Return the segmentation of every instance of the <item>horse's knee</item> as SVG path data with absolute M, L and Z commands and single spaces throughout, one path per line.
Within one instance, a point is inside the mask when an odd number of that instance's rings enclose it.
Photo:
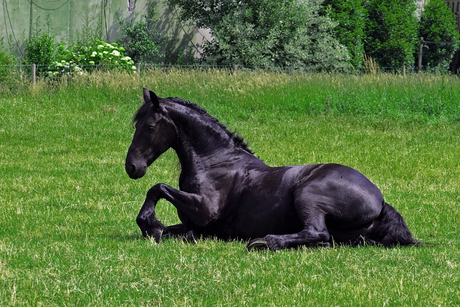
M 139 213 L 136 219 L 136 222 L 137 224 L 140 228 L 145 227 L 150 227 L 154 225 L 155 223 L 155 221 L 157 221 L 154 213 L 148 213 L 143 212 Z
M 164 183 L 160 183 L 156 184 L 149 189 L 146 196 L 146 200 L 156 203 L 160 197 L 160 194 L 163 188 Z

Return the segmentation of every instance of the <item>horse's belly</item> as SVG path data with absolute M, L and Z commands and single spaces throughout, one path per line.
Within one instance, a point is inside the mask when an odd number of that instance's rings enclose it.
M 288 234 L 298 232 L 302 230 L 302 224 L 292 204 L 292 200 L 287 197 L 278 201 L 272 202 L 277 199 L 274 197 L 271 199 L 260 199 L 248 200 L 249 202 L 242 203 L 235 217 L 235 221 L 232 229 L 234 236 L 243 239 L 262 237 L 268 234 Z

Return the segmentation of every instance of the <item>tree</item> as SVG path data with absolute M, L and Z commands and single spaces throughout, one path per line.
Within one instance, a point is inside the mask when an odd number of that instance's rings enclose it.
M 325 0 L 323 4 L 330 13 L 331 18 L 339 24 L 334 30 L 335 36 L 339 41 L 342 44 L 347 47 L 350 54 L 350 61 L 353 66 L 357 68 L 362 67 L 364 51 L 365 29 L 367 13 L 360 0 Z
M 198 27 L 210 29 L 212 40 L 204 43 L 201 55 L 202 59 L 205 63 L 219 65 L 240 65 L 260 67 L 308 67 L 314 70 L 328 70 L 343 69 L 348 67 L 349 56 L 347 49 L 334 38 L 332 30 L 336 25 L 328 15 L 322 16 L 320 12 L 322 0 L 303 1 L 295 0 L 268 1 L 250 0 L 245 1 L 223 0 L 219 1 L 207 0 L 168 0 L 170 6 L 178 8 L 180 19 L 184 21 L 190 21 Z
M 419 29 L 419 37 L 423 37 L 425 41 L 442 42 L 457 42 L 460 40 L 460 36 L 456 29 L 456 20 L 454 15 L 443 0 L 430 0 L 424 7 L 424 9 L 421 15 Z M 451 60 L 454 54 L 459 48 L 459 44 L 428 44 L 429 49 L 423 52 L 422 63 L 423 66 L 448 68 Z
M 125 19 L 123 20 L 117 19 L 119 25 L 121 30 L 122 37 L 118 39 L 118 43 L 124 46 L 126 54 L 132 58 L 136 62 L 148 62 L 164 56 L 166 55 L 160 53 L 160 44 L 170 38 L 169 36 L 163 35 L 154 27 L 158 20 L 154 17 L 158 14 L 155 8 L 151 8 L 146 15 L 143 15 L 140 20 L 136 22 Z
M 366 39 L 364 47 L 366 54 L 374 59 L 381 67 L 398 68 L 407 65 L 414 66 L 414 52 L 415 48 L 418 44 L 417 34 L 417 28 L 418 22 L 415 14 L 416 8 L 415 4 L 413 0 L 388 0 L 384 1 L 378 0 L 369 0 L 366 5 L 368 13 L 368 22 L 366 26 Z

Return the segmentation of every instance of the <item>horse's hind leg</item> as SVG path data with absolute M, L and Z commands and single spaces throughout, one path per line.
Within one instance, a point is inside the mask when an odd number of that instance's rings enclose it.
M 311 197 L 305 194 L 303 190 L 298 190 L 294 204 L 299 218 L 302 222 L 304 226 L 302 231 L 292 234 L 284 234 L 280 235 L 270 234 L 262 238 L 254 239 L 249 242 L 247 248 L 248 250 L 257 249 L 262 249 L 267 248 L 271 250 L 276 250 L 290 248 L 294 248 L 302 246 L 313 247 L 327 247 L 331 246 L 331 236 L 326 226 L 324 210 L 312 203 L 307 201 Z
M 252 250 L 267 249 L 267 248 L 274 251 L 277 250 L 289 248 L 294 248 L 302 246 L 313 247 L 329 247 L 331 246 L 329 233 L 325 230 L 326 231 L 318 231 L 314 229 L 305 229 L 298 233 L 293 234 L 281 235 L 268 235 L 262 238 L 257 238 L 250 241 L 247 246 L 248 251 Z
M 331 247 L 330 238 L 331 238 L 329 233 L 325 227 L 318 228 L 309 224 L 305 229 L 298 233 L 281 235 L 267 235 L 262 238 L 257 238 L 250 241 L 247 246 L 248 251 L 253 250 L 265 249 L 276 250 L 284 249 L 289 248 L 294 248 L 302 246 L 313 247 Z

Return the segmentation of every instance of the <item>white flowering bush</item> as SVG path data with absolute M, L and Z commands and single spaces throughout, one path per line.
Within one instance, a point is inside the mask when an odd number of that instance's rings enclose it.
M 60 76 L 64 74 L 81 74 L 98 69 L 108 69 L 106 70 L 116 69 L 127 70 L 135 73 L 136 69 L 134 62 L 129 56 L 125 56 L 124 53 L 125 49 L 115 43 L 108 43 L 98 39 L 87 46 L 75 46 L 67 48 L 63 45 L 59 45 L 56 57 L 58 59 L 48 66 L 48 75 L 51 77 L 56 76 Z

